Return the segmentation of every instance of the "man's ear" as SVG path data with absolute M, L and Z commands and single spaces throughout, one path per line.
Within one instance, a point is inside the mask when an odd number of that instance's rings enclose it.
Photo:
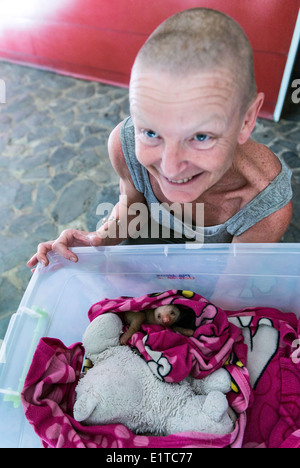
M 253 130 L 260 110 L 264 101 L 264 93 L 258 93 L 246 112 L 243 119 L 241 129 L 238 138 L 238 143 L 241 144 L 245 143 L 250 137 Z

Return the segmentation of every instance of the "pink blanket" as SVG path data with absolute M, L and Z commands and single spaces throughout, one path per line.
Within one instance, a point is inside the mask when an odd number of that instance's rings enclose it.
M 115 299 L 105 299 L 93 305 L 88 312 L 90 322 L 101 314 L 109 312 L 119 314 L 121 318 L 125 311 L 137 312 L 143 309 L 153 309 L 161 305 L 172 304 L 180 307 L 184 307 L 187 312 L 189 322 L 193 322 L 195 330 L 193 337 L 189 338 L 174 332 L 169 328 L 158 325 L 142 325 L 142 330 L 134 334 L 129 342 L 130 346 L 137 348 L 157 377 L 167 382 L 179 382 L 190 374 L 196 378 L 201 378 L 223 366 L 228 358 L 233 348 L 239 348 L 238 354 L 245 363 L 246 350 L 243 344 L 243 337 L 240 329 L 229 323 L 225 312 L 221 309 L 210 303 L 203 297 L 190 291 L 169 290 L 161 293 L 155 293 L 138 297 L 122 297 Z
M 67 347 L 57 339 L 45 338 L 40 340 L 25 382 L 21 397 L 27 419 L 31 423 L 45 447 L 77 448 L 82 447 L 146 447 L 150 448 L 183 447 L 241 447 L 243 443 L 247 446 L 300 446 L 299 422 L 299 364 L 296 359 L 290 360 L 297 333 L 297 320 L 293 314 L 283 314 L 274 309 L 253 309 L 237 312 L 224 311 L 216 307 L 201 296 L 187 291 L 172 290 L 161 293 L 147 295 L 137 298 L 104 299 L 90 308 L 89 317 L 91 321 L 101 313 L 112 312 L 120 314 L 127 310 L 139 310 L 169 303 L 190 307 L 195 320 L 195 333 L 191 339 L 155 325 L 143 325 L 143 329 L 131 339 L 130 345 L 138 349 L 152 370 L 159 378 L 168 382 L 179 381 L 190 373 L 198 379 L 224 365 L 232 377 L 232 390 L 227 398 L 238 416 L 234 430 L 225 436 L 188 432 L 163 437 L 137 436 L 122 425 L 116 424 L 101 426 L 84 426 L 74 420 L 72 410 L 75 397 L 75 390 L 80 374 L 85 350 L 80 343 Z M 259 325 L 266 327 L 270 324 L 261 320 L 272 320 L 272 350 L 268 349 L 266 359 L 261 363 L 257 373 L 248 344 L 255 342 Z M 247 348 L 251 363 L 251 372 L 254 376 L 254 402 L 248 374 L 246 356 Z M 249 421 L 246 427 L 246 410 Z
M 275 309 L 267 308 L 251 308 L 236 312 L 227 311 L 228 318 L 235 323 L 239 322 L 248 346 L 247 365 L 251 378 L 251 383 L 254 390 L 254 403 L 247 411 L 247 424 L 244 439 L 244 447 L 293 448 L 300 448 L 300 321 L 293 313 L 283 313 Z

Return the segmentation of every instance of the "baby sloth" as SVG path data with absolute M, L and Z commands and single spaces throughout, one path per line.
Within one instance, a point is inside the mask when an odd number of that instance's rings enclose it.
M 129 326 L 128 330 L 120 336 L 120 345 L 126 345 L 128 341 L 134 333 L 140 330 L 142 324 L 155 324 L 170 327 L 174 330 L 186 336 L 192 336 L 195 330 L 173 326 L 177 323 L 181 316 L 181 310 L 176 306 L 172 304 L 168 305 L 163 305 L 158 307 L 154 309 L 147 309 L 137 312 L 133 312 L 131 311 L 125 312 L 125 321 Z

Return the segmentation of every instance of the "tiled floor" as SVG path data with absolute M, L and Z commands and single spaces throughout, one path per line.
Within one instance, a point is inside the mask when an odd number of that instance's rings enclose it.
M 4 336 L 11 314 L 15 312 L 30 278 L 31 273 L 26 266 L 27 259 L 33 254 L 38 243 L 55 237 L 66 227 L 94 230 L 99 219 L 96 215 L 96 207 L 101 202 L 117 202 L 119 193 L 118 180 L 107 158 L 107 139 L 110 132 L 118 122 L 128 115 L 128 90 L 62 76 L 53 73 L 1 62 L 0 67 L 0 78 L 6 82 L 6 104 L 0 104 L 0 322 L 0 340 Z M 294 216 L 290 227 L 282 242 L 300 242 L 300 115 L 287 112 L 287 117 L 276 123 L 259 119 L 253 136 L 257 141 L 267 144 L 274 152 L 283 157 L 293 172 L 294 204 Z

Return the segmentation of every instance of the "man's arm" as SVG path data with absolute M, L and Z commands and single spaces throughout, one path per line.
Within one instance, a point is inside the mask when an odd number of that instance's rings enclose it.
M 146 206 L 144 195 L 138 192 L 135 188 L 125 161 L 121 145 L 120 136 L 120 130 L 121 124 L 119 124 L 112 132 L 109 138 L 108 147 L 110 160 L 115 170 L 120 177 L 120 200 L 113 209 L 109 220 L 100 227 L 97 231 L 91 232 L 68 229 L 64 230 L 57 239 L 41 243 L 38 246 L 36 254 L 28 261 L 27 266 L 32 269 L 39 261 L 46 266 L 49 262 L 47 257 L 47 253 L 53 250 L 65 258 L 74 262 L 78 261 L 77 256 L 68 248 L 79 246 L 95 246 L 116 245 L 128 237 L 128 227 L 130 220 L 134 218 L 137 214 L 130 214 L 130 206 L 134 203 L 138 202 Z M 123 226 L 127 226 L 125 232 Z M 123 234 L 119 238 L 119 232 Z
M 292 216 L 292 200 L 287 205 L 263 219 L 243 233 L 238 236 L 234 236 L 232 242 L 235 243 L 278 243 L 286 231 L 290 223 Z

